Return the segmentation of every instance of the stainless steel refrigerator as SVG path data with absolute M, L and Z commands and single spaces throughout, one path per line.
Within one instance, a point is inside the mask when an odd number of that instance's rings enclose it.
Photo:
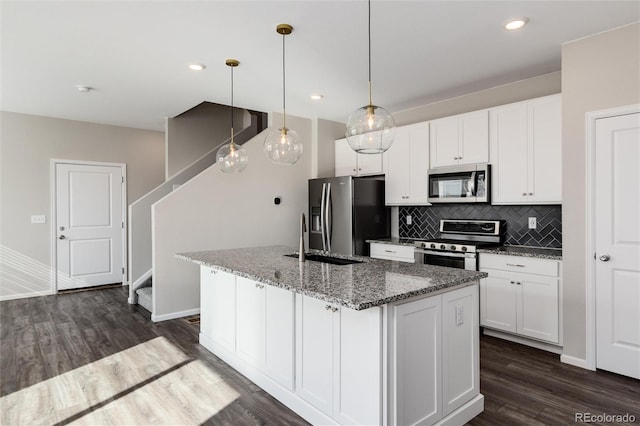
M 369 255 L 369 244 L 364 241 L 368 239 L 375 239 L 386 238 L 390 236 L 390 209 L 385 206 L 384 180 L 379 177 L 363 177 L 359 178 L 346 176 L 344 177 L 313 179 L 309 180 L 309 216 L 310 220 L 309 243 L 309 248 L 351 255 Z

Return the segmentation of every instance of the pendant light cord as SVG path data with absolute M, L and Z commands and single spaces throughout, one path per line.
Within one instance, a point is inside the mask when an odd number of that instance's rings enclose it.
M 233 71 L 234 67 L 232 65 L 231 68 L 231 115 L 230 113 L 231 121 L 231 144 L 234 144 L 234 88 Z
M 371 0 L 368 0 L 368 70 L 369 92 L 369 105 L 373 105 L 372 102 L 372 89 L 371 66 Z
M 284 32 L 282 35 L 282 43 L 283 47 L 282 49 L 283 53 L 282 57 L 283 79 L 283 132 L 286 132 L 286 101 L 285 90 L 286 92 L 285 85 L 285 39 L 286 35 Z

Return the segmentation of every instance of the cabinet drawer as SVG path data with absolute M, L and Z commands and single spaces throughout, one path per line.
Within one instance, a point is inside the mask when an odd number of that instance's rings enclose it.
M 414 252 L 414 247 L 412 246 L 396 245 L 380 243 L 370 243 L 370 256 L 375 258 L 408 262 L 415 263 Z
M 506 271 L 532 274 L 556 277 L 559 277 L 559 262 L 555 260 L 542 259 L 519 256 L 500 255 L 480 253 L 480 268 L 496 269 Z

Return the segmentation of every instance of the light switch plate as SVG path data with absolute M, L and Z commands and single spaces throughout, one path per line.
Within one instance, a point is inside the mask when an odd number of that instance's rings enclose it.
M 408 225 L 412 225 L 412 217 L 411 215 L 407 215 L 406 218 L 406 224 Z
M 31 224 L 45 224 L 46 222 L 46 216 L 44 215 L 32 215 L 31 218 Z
M 531 229 L 537 229 L 537 222 L 536 217 L 529 217 L 528 220 L 528 228 Z

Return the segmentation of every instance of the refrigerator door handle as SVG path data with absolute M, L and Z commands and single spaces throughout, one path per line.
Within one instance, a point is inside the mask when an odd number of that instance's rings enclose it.
M 326 206 L 325 204 L 326 212 L 325 216 L 326 218 L 326 233 L 327 247 L 327 251 L 331 251 L 331 238 L 332 234 L 331 229 L 332 226 L 331 221 L 332 203 L 331 194 L 331 183 L 327 183 Z
M 320 221 L 320 225 L 322 241 L 322 245 L 323 251 L 326 251 L 326 245 L 325 234 L 326 230 L 325 223 L 325 209 L 326 187 L 327 183 L 323 183 L 322 186 L 321 204 Z

